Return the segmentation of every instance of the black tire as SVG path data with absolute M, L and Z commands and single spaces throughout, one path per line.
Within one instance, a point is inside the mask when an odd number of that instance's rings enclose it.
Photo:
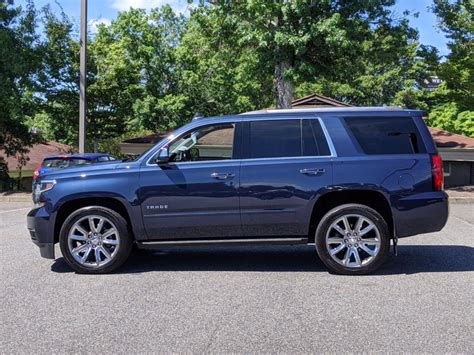
M 317 252 L 321 260 L 328 268 L 332 272 L 345 275 L 359 275 L 371 273 L 382 265 L 388 255 L 390 244 L 390 233 L 386 222 L 382 216 L 376 211 L 368 206 L 357 204 L 345 204 L 337 207 L 331 210 L 323 216 L 316 230 L 315 239 L 315 244 Z M 377 236 L 380 240 L 379 246 L 373 247 L 378 250 L 375 256 L 371 256 L 358 246 L 357 242 L 357 238 L 352 235 L 349 239 L 345 236 L 340 238 L 338 233 L 330 226 L 345 216 L 352 220 L 356 219 L 355 215 L 364 217 L 371 221 L 375 227 L 372 231 L 366 234 L 379 232 Z M 334 258 L 331 256 L 326 243 L 326 235 L 330 236 L 331 232 L 334 236 L 344 240 L 348 243 L 357 243 L 350 246 L 357 250 L 357 255 L 361 260 L 361 255 L 366 255 L 369 263 L 351 267 L 342 265 L 334 259 L 339 259 L 339 255 L 343 256 L 342 258 L 350 262 L 353 258 L 356 264 L 355 255 L 349 253 L 349 258 L 346 253 L 350 248 L 346 247 L 334 255 Z M 336 246 L 342 246 L 343 243 L 337 242 Z M 349 222 L 351 229 L 354 227 Z M 362 245 L 367 249 L 367 245 Z M 332 250 L 336 250 L 335 246 Z
M 120 214 L 108 208 L 100 206 L 89 206 L 80 209 L 72 213 L 64 222 L 60 230 L 59 241 L 62 254 L 69 266 L 79 273 L 88 274 L 100 274 L 109 273 L 115 270 L 123 264 L 128 258 L 131 252 L 133 240 L 126 221 Z M 104 217 L 113 224 L 119 235 L 114 237 L 120 241 L 115 254 L 111 253 L 114 256 L 104 265 L 97 266 L 82 264 L 74 258 L 69 248 L 69 244 L 68 234 L 75 223 L 89 216 L 97 216 Z

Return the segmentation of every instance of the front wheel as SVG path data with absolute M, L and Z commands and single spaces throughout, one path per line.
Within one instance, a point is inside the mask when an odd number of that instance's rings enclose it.
M 322 219 L 316 231 L 315 242 L 317 253 L 324 264 L 333 272 L 346 275 L 367 274 L 377 269 L 385 260 L 389 251 L 390 235 L 386 221 L 378 212 L 366 206 L 357 204 L 349 204 L 336 207 L 327 213 Z
M 88 206 L 80 209 L 71 214 L 65 221 L 61 229 L 59 239 L 61 251 L 67 263 L 76 271 L 80 273 L 107 273 L 113 271 L 124 263 L 130 254 L 132 247 L 132 239 L 129 233 L 126 220 L 118 213 L 110 209 L 99 206 Z

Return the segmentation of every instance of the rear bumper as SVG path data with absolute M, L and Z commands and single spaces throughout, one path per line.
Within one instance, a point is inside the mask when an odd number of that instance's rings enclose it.
M 42 207 L 31 210 L 28 214 L 27 217 L 27 226 L 32 242 L 38 246 L 40 250 L 40 255 L 44 258 L 53 259 L 55 258 L 54 247 L 54 222 L 50 215 L 47 211 L 45 207 Z
M 395 230 L 397 237 L 401 238 L 415 235 L 440 231 L 445 225 L 448 219 L 449 213 L 449 208 L 448 195 L 443 191 L 436 191 L 417 194 L 399 198 L 395 203 L 393 211 Z

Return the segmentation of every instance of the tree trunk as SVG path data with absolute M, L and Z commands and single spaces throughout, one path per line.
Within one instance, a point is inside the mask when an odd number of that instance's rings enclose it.
M 274 85 L 275 83 L 276 108 L 279 109 L 287 109 L 291 108 L 291 102 L 293 98 L 293 94 L 294 90 L 293 83 L 291 79 L 285 78 L 285 74 L 291 66 L 289 60 L 283 60 L 276 63 L 275 68 Z

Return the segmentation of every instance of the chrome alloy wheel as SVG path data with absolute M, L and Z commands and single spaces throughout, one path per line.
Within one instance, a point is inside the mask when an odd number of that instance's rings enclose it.
M 99 215 L 89 215 L 78 220 L 70 229 L 68 235 L 68 245 L 69 251 L 74 259 L 79 263 L 84 266 L 93 268 L 102 266 L 110 262 L 117 253 L 120 245 L 120 237 L 116 226 L 108 219 Z
M 368 218 L 357 214 L 349 214 L 341 217 L 331 224 L 326 234 L 326 247 L 328 252 L 332 259 L 342 266 L 350 268 L 358 268 L 367 265 L 373 261 L 380 251 L 381 241 L 380 233 L 374 222 Z

